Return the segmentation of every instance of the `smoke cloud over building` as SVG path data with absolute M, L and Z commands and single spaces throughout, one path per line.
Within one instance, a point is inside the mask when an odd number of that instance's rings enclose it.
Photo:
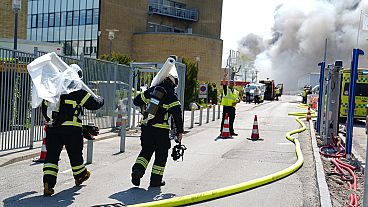
M 332 64 L 336 60 L 343 60 L 345 69 L 350 67 L 352 49 L 357 47 L 357 37 L 359 29 L 358 47 L 364 50 L 368 55 L 368 31 L 359 30 L 360 15 L 362 11 L 368 13 L 368 1 L 356 0 L 311 0 L 307 1 L 296 1 L 292 3 L 284 4 L 277 7 L 274 12 L 274 24 L 272 30 L 272 38 L 266 39 L 260 36 L 253 34 L 247 34 L 239 43 L 239 50 L 241 54 L 254 61 L 254 68 L 259 71 L 259 79 L 269 77 L 276 80 L 277 83 L 284 83 L 286 88 L 294 90 L 297 86 L 297 81 L 299 77 L 312 72 L 319 72 L 319 67 L 316 65 L 324 59 L 325 41 L 327 38 L 327 54 L 326 59 L 327 64 Z M 359 67 L 368 67 L 368 62 L 367 55 L 360 57 Z

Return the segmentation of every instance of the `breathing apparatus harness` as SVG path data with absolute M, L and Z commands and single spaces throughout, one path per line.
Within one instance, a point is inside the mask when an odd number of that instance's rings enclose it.
M 157 85 L 152 93 L 152 95 L 146 109 L 142 109 L 142 113 L 144 118 L 142 122 L 146 126 L 148 122 L 154 118 L 159 108 L 163 98 L 165 97 L 167 92 L 166 91 L 163 87 Z

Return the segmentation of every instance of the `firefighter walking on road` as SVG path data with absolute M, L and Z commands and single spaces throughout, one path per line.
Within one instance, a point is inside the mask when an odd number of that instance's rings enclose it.
M 228 114 L 229 120 L 229 126 L 230 134 L 231 136 L 235 136 L 239 135 L 234 132 L 233 124 L 234 124 L 236 108 L 236 104 L 240 102 L 239 98 L 239 94 L 237 90 L 235 89 L 234 88 L 234 81 L 230 80 L 228 86 L 225 81 L 226 77 L 226 73 L 225 72 L 224 77 L 222 82 L 223 88 L 221 104 L 223 107 L 222 120 L 221 124 L 220 135 L 222 134 L 222 131 L 226 114 Z
M 182 139 L 183 127 L 182 113 L 181 106 L 175 91 L 179 81 L 175 67 L 172 67 L 170 74 L 166 77 L 162 77 L 163 81 L 155 85 L 143 92 L 134 99 L 134 105 L 140 107 L 144 118 L 141 127 L 141 135 L 140 139 L 142 148 L 132 168 L 131 180 L 134 186 L 140 186 L 140 180 L 145 173 L 153 153 L 155 153 L 155 157 L 150 177 L 150 187 L 157 187 L 165 185 L 165 182 L 162 180 L 165 169 L 168 156 L 168 151 L 171 146 L 169 135 L 169 118 L 171 115 L 176 128 L 176 134 L 178 143 Z
M 54 188 L 56 184 L 57 176 L 59 170 L 58 165 L 60 154 L 64 146 L 68 154 L 76 186 L 80 185 L 90 177 L 90 173 L 85 167 L 82 154 L 83 148 L 83 136 L 82 121 L 80 116 L 82 112 L 82 107 L 91 110 L 96 110 L 102 107 L 104 103 L 104 99 L 100 97 L 96 98 L 92 97 L 90 93 L 82 89 L 66 94 L 60 96 L 59 106 L 58 110 L 54 111 L 48 110 L 49 104 L 46 100 L 43 100 L 42 105 L 42 113 L 48 124 L 46 131 L 46 145 L 47 153 L 43 169 L 44 196 L 49 196 L 54 194 Z M 76 65 L 72 66 L 78 74 L 81 79 L 82 77 L 82 70 Z

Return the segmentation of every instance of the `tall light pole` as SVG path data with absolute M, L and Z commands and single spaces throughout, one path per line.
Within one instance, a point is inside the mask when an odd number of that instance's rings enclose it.
M 195 59 L 197 70 L 198 71 L 199 70 L 199 66 L 200 58 L 199 56 L 196 56 Z M 195 100 L 199 101 L 198 100 L 198 96 L 196 96 Z M 196 78 L 195 82 L 196 80 L 195 84 L 197 84 L 197 76 Z
M 18 14 L 21 9 L 21 0 L 13 0 L 12 2 L 12 6 L 13 10 L 15 13 L 15 17 L 14 34 L 14 50 L 17 50 L 17 38 L 18 34 L 17 36 L 18 30 Z
M 115 31 L 116 32 L 120 31 L 116 29 L 106 29 L 107 33 L 108 31 L 109 46 L 109 59 L 111 62 L 112 54 L 112 41 L 114 38 Z

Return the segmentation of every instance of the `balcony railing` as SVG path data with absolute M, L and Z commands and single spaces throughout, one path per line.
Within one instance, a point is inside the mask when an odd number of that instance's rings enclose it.
M 177 18 L 183 19 L 191 21 L 198 21 L 198 10 L 196 9 L 186 9 L 178 8 L 161 4 L 154 3 L 150 3 L 149 6 L 149 13 L 151 13 L 163 15 L 172 17 Z

